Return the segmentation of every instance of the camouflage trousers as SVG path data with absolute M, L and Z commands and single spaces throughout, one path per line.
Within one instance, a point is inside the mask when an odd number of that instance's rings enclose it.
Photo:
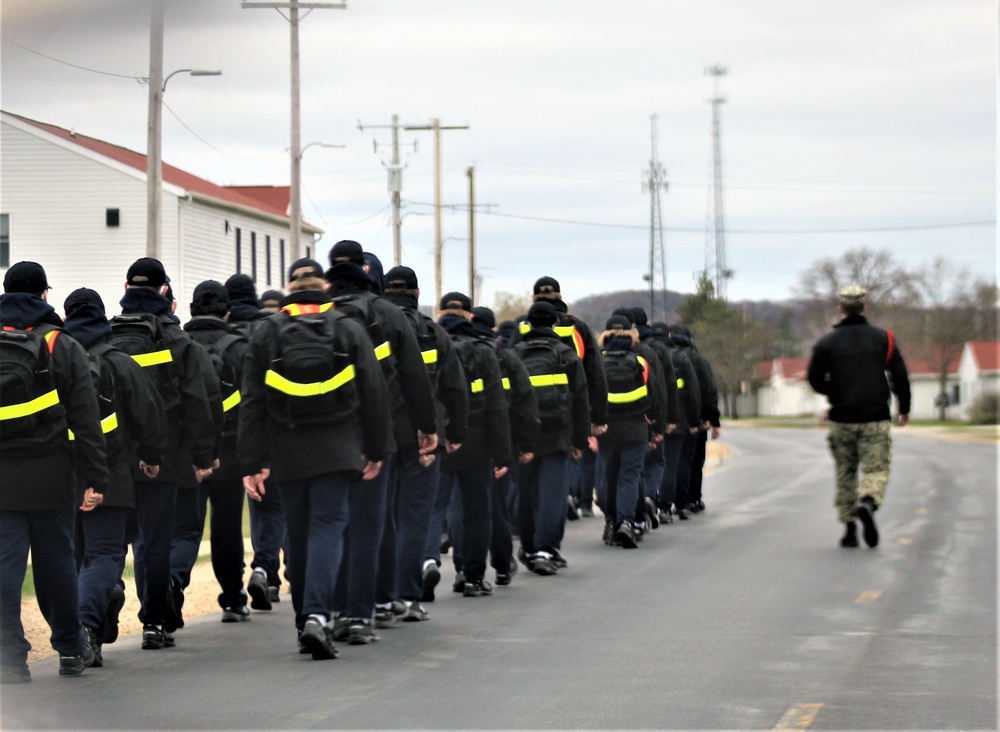
M 860 497 L 870 496 L 878 507 L 882 503 L 888 481 L 891 458 L 890 421 L 865 423 L 842 423 L 830 422 L 828 442 L 835 461 L 836 473 L 836 490 L 834 503 L 839 519 L 843 524 L 854 520 L 854 509 Z M 861 471 L 860 484 L 858 474 L 859 466 Z

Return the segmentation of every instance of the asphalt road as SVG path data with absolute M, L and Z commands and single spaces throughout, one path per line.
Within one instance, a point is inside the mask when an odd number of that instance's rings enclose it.
M 297 653 L 289 600 L 243 624 L 220 624 L 217 614 L 195 620 L 177 634 L 177 648 L 143 652 L 135 635 L 105 649 L 105 666 L 76 679 L 58 679 L 54 658 L 32 665 L 33 684 L 0 688 L 0 727 L 11 728 L 132 729 L 502 728 L 845 729 L 997 729 L 997 445 L 947 442 L 895 432 L 895 460 L 886 503 L 876 515 L 883 535 L 879 548 L 840 549 L 833 505 L 832 464 L 820 430 L 733 428 L 723 435 L 731 455 L 705 480 L 706 513 L 655 531 L 633 552 L 603 546 L 599 518 L 568 523 L 564 553 L 571 566 L 553 578 L 520 573 L 491 598 L 466 599 L 447 590 L 452 571 L 446 571 L 429 622 L 382 630 L 380 644 L 343 648 L 338 660 L 317 662 Z

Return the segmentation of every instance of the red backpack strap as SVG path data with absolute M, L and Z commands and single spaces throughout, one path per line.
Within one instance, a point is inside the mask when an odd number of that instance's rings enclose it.
M 885 360 L 885 364 L 888 365 L 891 359 L 895 346 L 895 341 L 893 332 L 891 330 L 887 330 L 888 344 L 886 356 Z

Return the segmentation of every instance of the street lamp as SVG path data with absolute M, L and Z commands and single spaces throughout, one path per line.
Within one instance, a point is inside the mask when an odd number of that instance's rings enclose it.
M 162 127 L 162 96 L 171 77 L 180 73 L 186 73 L 192 76 L 217 76 L 222 74 L 222 70 L 186 69 L 179 69 L 172 72 L 160 81 L 162 70 L 156 60 L 156 53 L 151 53 L 151 74 L 146 80 L 149 85 L 149 104 L 147 150 L 147 242 L 146 255 L 156 259 L 162 259 L 161 203 L 162 191 L 162 170 L 161 149 Z M 162 61 L 162 46 L 159 60 Z

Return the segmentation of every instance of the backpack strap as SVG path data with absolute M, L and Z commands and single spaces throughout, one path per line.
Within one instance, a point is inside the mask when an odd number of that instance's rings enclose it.
M 893 332 L 890 330 L 886 331 L 888 338 L 888 344 L 887 351 L 885 359 L 885 365 L 888 366 L 892 356 L 895 346 L 895 341 Z

